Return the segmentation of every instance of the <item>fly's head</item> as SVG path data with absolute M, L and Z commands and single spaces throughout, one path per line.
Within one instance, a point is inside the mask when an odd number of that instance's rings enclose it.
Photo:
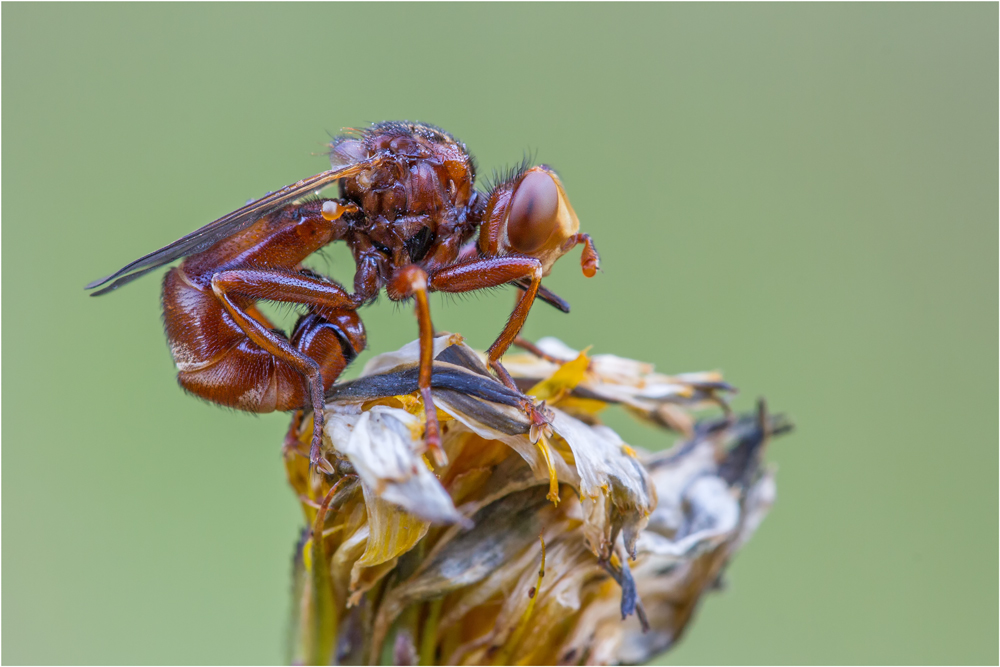
M 554 263 L 578 242 L 579 221 L 556 172 L 546 165 L 516 171 L 494 186 L 488 196 L 484 217 L 480 228 L 479 247 L 481 253 L 492 256 L 511 254 L 526 255 L 538 259 L 542 264 L 543 274 L 548 275 Z M 589 268 L 585 263 L 583 272 L 590 277 L 596 270 L 596 265 Z

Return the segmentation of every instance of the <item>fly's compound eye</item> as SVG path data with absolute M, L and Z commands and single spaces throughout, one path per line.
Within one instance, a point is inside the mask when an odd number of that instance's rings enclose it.
M 517 252 L 530 253 L 542 247 L 551 236 L 557 225 L 557 215 L 559 207 L 559 193 L 555 181 L 549 174 L 536 168 L 526 174 L 513 194 L 507 225 L 508 240 Z

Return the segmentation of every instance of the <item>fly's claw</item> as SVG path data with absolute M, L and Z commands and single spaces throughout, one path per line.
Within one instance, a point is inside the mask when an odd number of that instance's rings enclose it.
M 525 414 L 529 419 L 530 424 L 529 429 L 529 438 L 532 443 L 537 442 L 542 436 L 549 437 L 552 435 L 553 431 L 551 424 L 554 417 L 552 411 L 547 408 L 544 400 L 537 405 L 529 398 L 527 397 L 520 402 L 520 407 Z
M 293 415 L 291 423 L 284 439 L 281 452 L 284 458 L 299 455 L 304 456 L 305 454 L 302 450 L 303 427 L 305 423 L 304 415 L 302 410 L 298 410 Z M 323 455 L 321 447 L 321 437 L 316 431 L 315 425 L 313 425 L 313 439 L 309 450 L 310 470 L 317 470 L 325 474 L 330 475 L 336 472 L 334 467 Z
M 310 468 L 317 470 L 327 475 L 331 475 L 336 472 L 335 468 L 323 454 L 321 447 L 321 439 L 315 438 L 310 449 Z
M 336 471 L 332 464 L 324 457 L 321 454 L 316 460 L 311 459 L 311 467 L 327 475 L 333 475 Z

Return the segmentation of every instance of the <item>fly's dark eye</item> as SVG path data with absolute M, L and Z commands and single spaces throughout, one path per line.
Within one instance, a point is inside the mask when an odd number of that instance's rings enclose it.
M 541 247 L 549 238 L 555 228 L 559 202 L 559 194 L 553 178 L 543 171 L 530 171 L 522 180 L 513 196 L 507 226 L 508 237 L 513 247 L 519 252 L 530 253 Z

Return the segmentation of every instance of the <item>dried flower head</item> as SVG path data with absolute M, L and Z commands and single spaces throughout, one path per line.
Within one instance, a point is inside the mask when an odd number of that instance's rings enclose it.
M 716 584 L 727 562 L 760 523 L 774 497 L 774 475 L 759 464 L 769 436 L 789 426 L 760 407 L 757 415 L 734 418 L 724 399 L 733 390 L 716 372 L 663 376 L 647 364 L 609 355 L 589 356 L 546 338 L 528 354 L 505 357 L 505 366 L 524 393 L 545 401 L 552 421 L 545 429 L 532 425 L 517 406 L 521 396 L 493 378 L 478 355 L 455 335 L 435 339 L 433 383 L 447 461 L 437 466 L 424 455 L 422 405 L 417 392 L 418 344 L 372 358 L 357 380 L 334 386 L 327 396 L 325 454 L 338 470 L 329 476 L 308 470 L 308 423 L 284 448 L 288 479 L 300 498 L 307 525 L 295 557 L 295 606 L 291 642 L 293 662 L 320 664 L 600 664 L 644 662 L 670 646 L 683 633 L 702 594 Z M 652 455 L 627 444 L 597 417 L 608 404 L 618 404 L 655 425 L 682 433 L 685 441 L 668 451 Z M 692 410 L 721 406 L 723 417 L 695 422 Z

